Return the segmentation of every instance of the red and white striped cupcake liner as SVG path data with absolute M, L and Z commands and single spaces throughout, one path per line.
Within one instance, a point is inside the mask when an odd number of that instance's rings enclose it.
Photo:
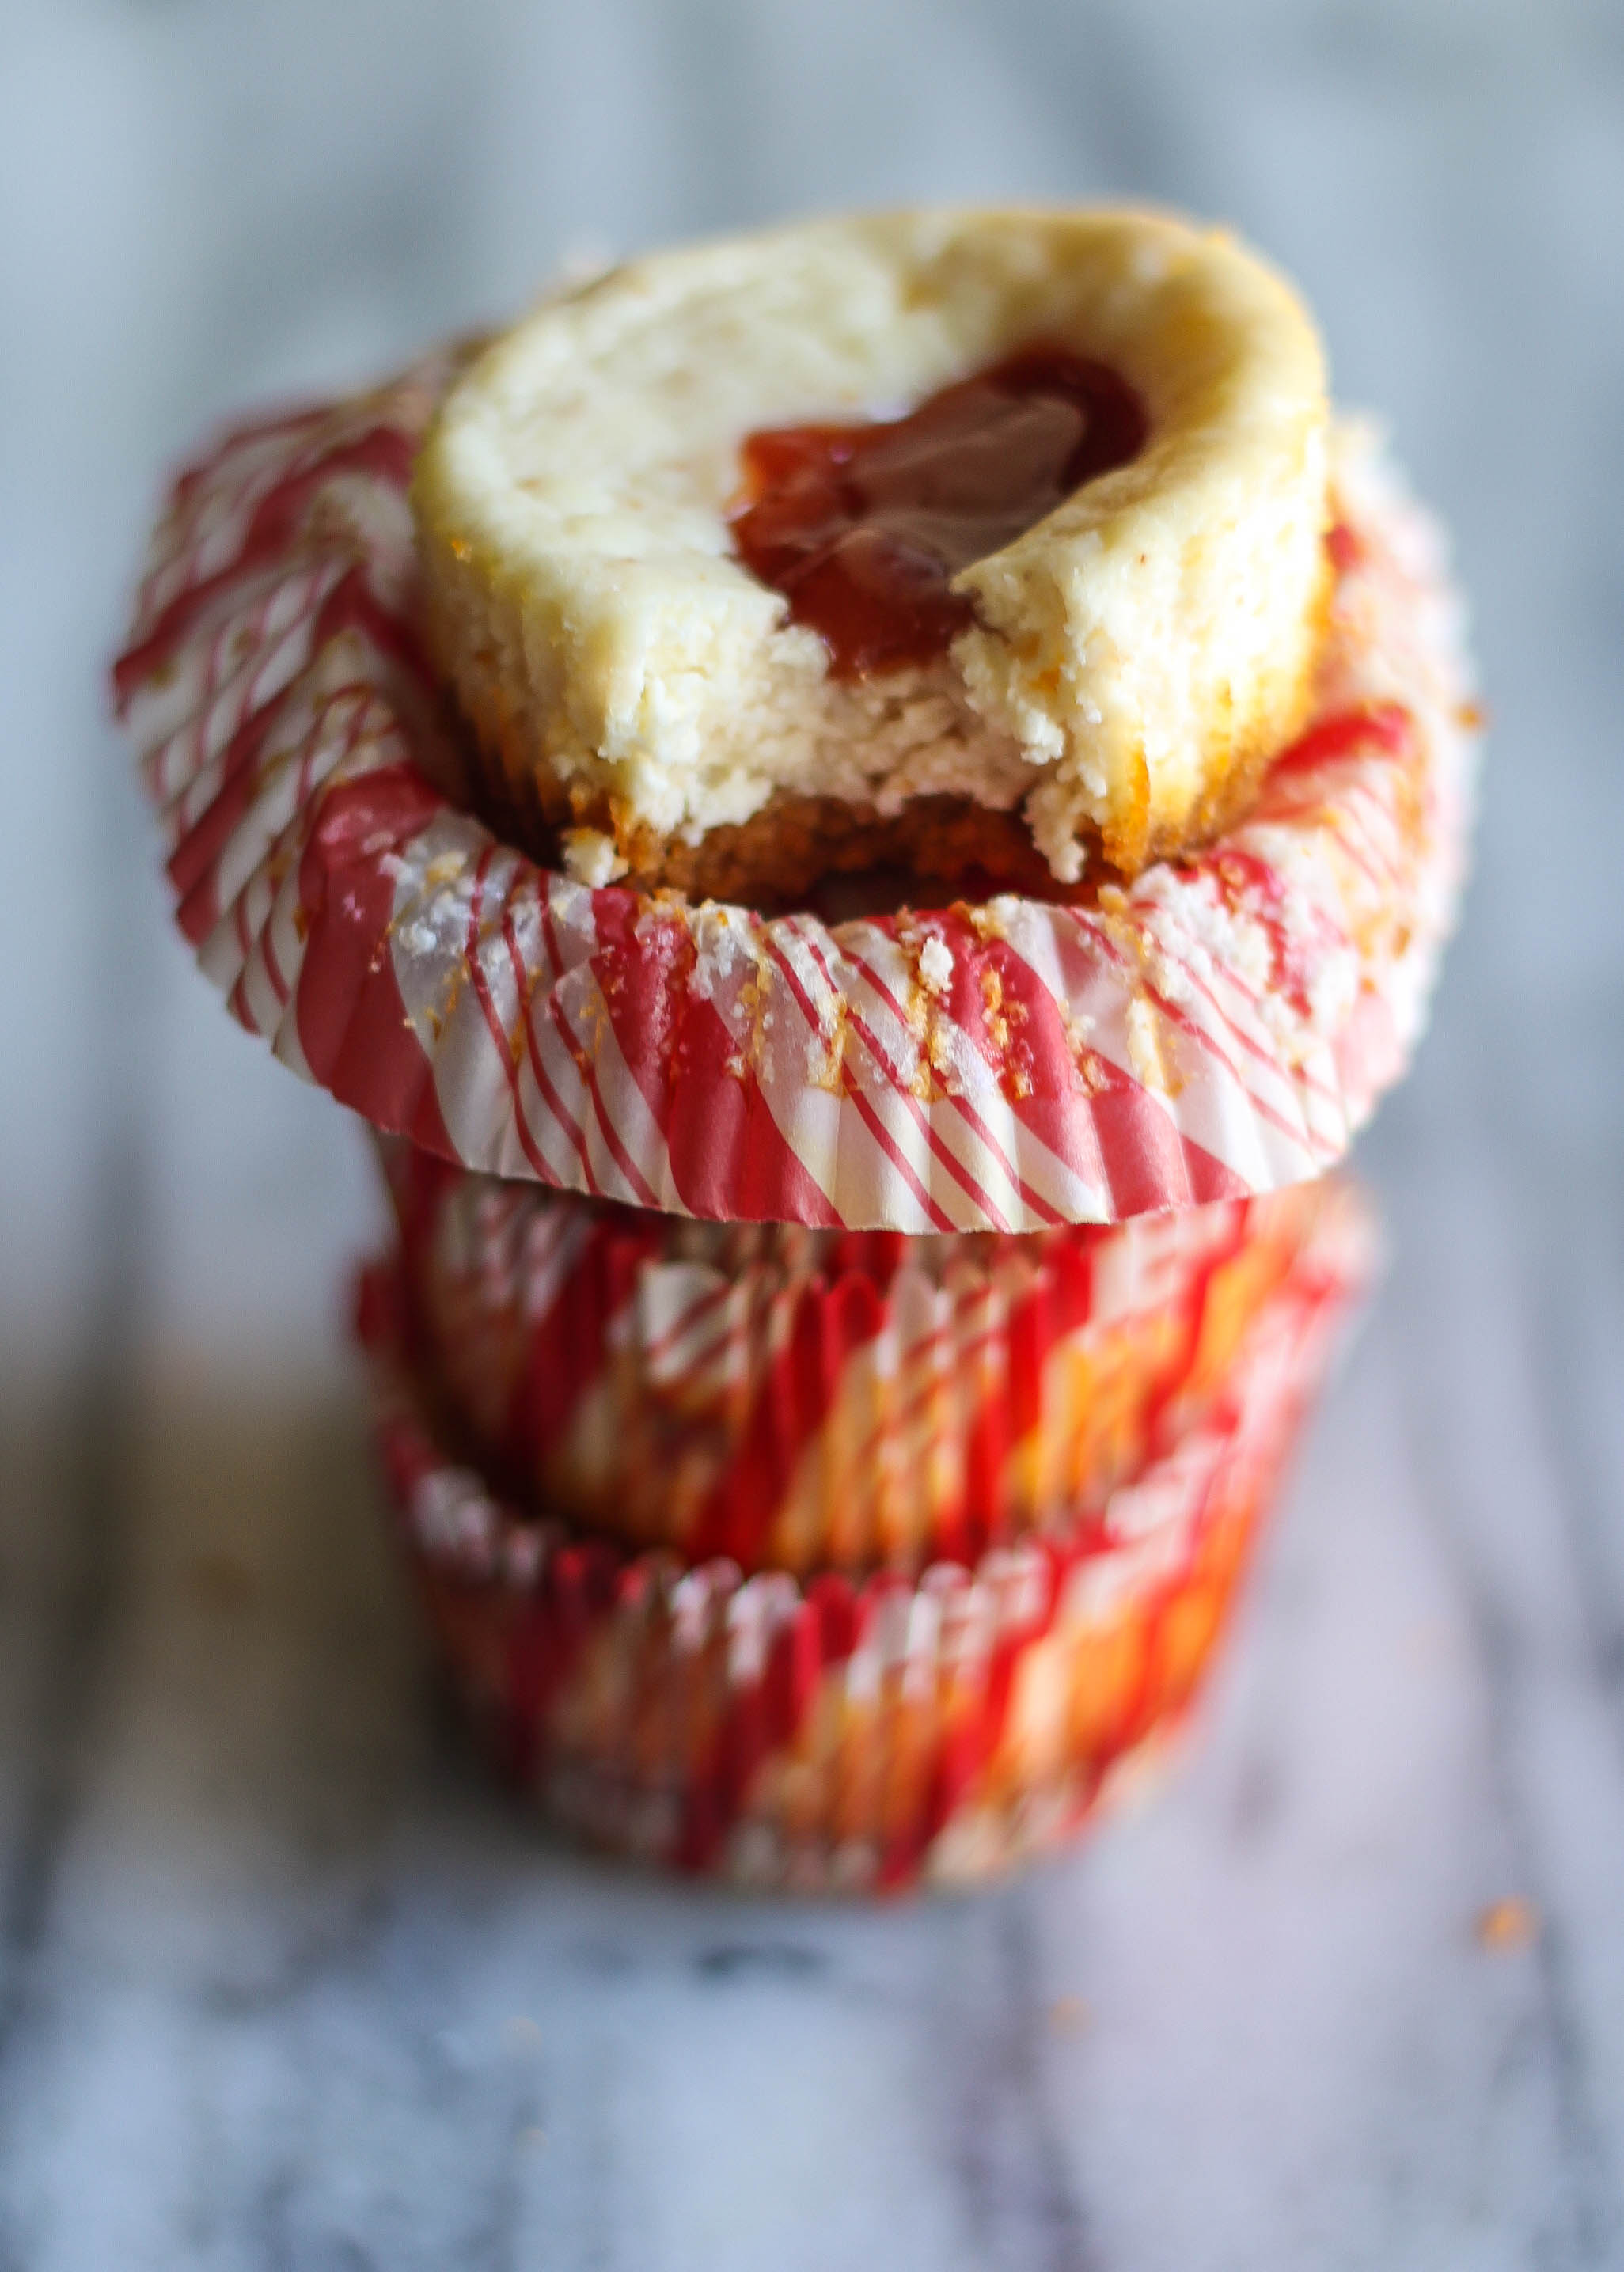
M 523 1509 L 445 1449 L 441 1408 L 410 1356 L 407 1291 L 397 1262 L 378 1267 L 363 1281 L 357 1322 L 372 1366 L 378 1447 L 411 1566 L 454 1681 L 505 1769 L 559 1821 L 609 1847 L 654 1861 L 783 1889 L 890 1889 L 986 1877 L 1066 1838 L 1183 1716 L 1222 1629 L 1248 1544 L 1370 1259 L 1366 1220 L 1353 1202 L 1330 1209 L 1252 1319 L 1204 1412 L 1096 1511 L 921 1574 L 745 1573 L 735 1560 L 642 1551 Z
M 456 358 L 445 353 L 378 392 L 225 436 L 174 488 L 116 681 L 165 831 L 180 924 L 240 1020 L 368 1120 L 467 1168 L 693 1217 L 907 1232 L 1029 1231 L 1259 1193 L 1319 1174 L 1337 1160 L 1416 1041 L 1457 893 L 1469 822 L 1475 748 L 1452 600 L 1431 526 L 1344 431 L 1337 453 L 1335 589 L 1314 721 L 1269 771 L 1249 817 L 1208 850 L 1070 906 L 1007 895 L 982 905 L 835 923 L 577 884 L 521 856 L 474 817 L 455 736 L 419 640 L 416 564 L 406 490 L 412 460 Z
M 723 1554 L 745 1569 L 917 1569 L 941 1555 L 965 1562 L 1025 1531 L 1089 1513 L 1172 1441 L 1216 1393 L 1246 1328 L 1305 1250 L 1365 1240 L 1363 1205 L 1336 1179 L 1107 1227 L 1068 1227 L 1022 1237 L 959 1234 L 932 1237 L 695 1223 L 468 1174 L 386 1143 L 413 1346 L 479 1458 L 565 1517 L 636 1546 L 667 1545 L 691 1561 Z

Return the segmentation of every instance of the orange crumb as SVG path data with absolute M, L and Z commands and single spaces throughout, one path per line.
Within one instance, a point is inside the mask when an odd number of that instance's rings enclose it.
M 1508 1896 L 1493 1902 L 1482 1910 L 1477 1921 L 1477 1937 L 1482 1947 L 1500 1954 L 1526 1948 L 1536 1937 L 1540 1922 L 1538 1910 L 1534 1903 L 1523 1896 Z

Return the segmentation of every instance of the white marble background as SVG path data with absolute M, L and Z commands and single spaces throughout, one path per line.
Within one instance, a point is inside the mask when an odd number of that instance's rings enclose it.
M 459 1 L 3 0 L 0 49 L 0 2191 L 3 2271 L 413 2268 L 996 2268 L 998 2272 L 1624 2265 L 1624 10 L 1572 0 L 1251 0 L 1221 11 L 1192 0 L 725 0 Z M 513 306 L 558 259 L 827 203 L 999 193 L 1151 195 L 1232 218 L 1297 273 L 1322 313 L 1343 397 L 1382 407 L 1418 481 L 1456 526 L 1495 723 L 1478 878 L 1421 1065 L 1362 1151 L 1396 1231 L 1393 1274 L 1307 1453 L 1194 1748 L 1153 1805 L 1017 1888 L 903 1911 L 767 1907 L 654 1886 L 554 1850 L 482 1782 L 436 1699 L 372 1510 L 333 1288 L 377 1220 L 355 1132 L 232 1028 L 167 930 L 152 836 L 106 719 L 102 681 L 161 467 L 221 411 L 384 368 L 431 333 Z M 1485 1945 L 1483 1911 L 1510 1896 L 1533 1903 L 1531 1939 Z

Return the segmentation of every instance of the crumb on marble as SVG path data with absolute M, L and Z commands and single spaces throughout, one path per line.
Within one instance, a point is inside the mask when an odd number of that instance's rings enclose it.
M 1475 1933 L 1481 1947 L 1494 1953 L 1514 1952 L 1528 1947 L 1538 1935 L 1540 1920 L 1537 1905 L 1523 1895 L 1503 1897 L 1486 1906 L 1478 1917 Z

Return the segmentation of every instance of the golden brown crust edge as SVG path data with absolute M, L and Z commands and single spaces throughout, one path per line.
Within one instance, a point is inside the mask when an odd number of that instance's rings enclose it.
M 1209 747 L 1203 757 L 1205 791 L 1182 826 L 1149 826 L 1150 783 L 1142 762 L 1131 805 L 1102 832 L 1090 832 L 1083 878 L 1074 887 L 1058 884 L 1020 809 L 999 810 L 961 796 L 917 796 L 894 815 L 830 796 L 778 790 L 749 820 L 711 827 L 696 844 L 660 834 L 623 810 L 609 790 L 563 780 L 535 744 L 532 713 L 512 706 L 490 660 L 457 650 L 449 610 L 438 606 L 432 572 L 424 577 L 424 628 L 437 672 L 465 724 L 462 738 L 490 818 L 507 839 L 546 867 L 561 867 L 563 832 L 586 828 L 611 841 L 625 868 L 617 879 L 634 888 L 779 909 L 803 901 L 823 878 L 872 869 L 902 869 L 939 886 L 965 877 L 976 890 L 1003 889 L 1051 901 L 1089 899 L 1103 881 L 1130 881 L 1149 864 L 1196 852 L 1244 818 L 1272 760 L 1301 732 L 1312 712 L 1318 661 L 1329 613 L 1332 577 L 1328 552 L 1315 606 L 1314 632 L 1290 708 L 1268 736 Z
M 486 812 L 503 837 L 549 869 L 562 867 L 561 834 L 571 828 L 589 828 L 614 839 L 628 868 L 617 880 L 636 890 L 676 892 L 692 901 L 714 900 L 777 911 L 805 901 L 824 878 L 872 870 L 904 871 L 934 888 L 960 882 L 977 896 L 1007 890 L 1045 901 L 1089 901 L 1103 882 L 1130 880 L 1144 865 L 1194 853 L 1243 819 L 1277 750 L 1273 746 L 1233 752 L 1227 772 L 1209 788 L 1192 830 L 1146 839 L 1140 860 L 1113 859 L 1106 844 L 1093 845 L 1089 870 L 1077 886 L 1058 884 L 1018 811 L 999 811 L 963 798 L 937 796 L 917 798 L 894 816 L 840 800 L 779 792 L 747 822 L 713 828 L 695 845 L 617 827 L 609 795 L 573 793 L 543 766 L 469 732 Z

